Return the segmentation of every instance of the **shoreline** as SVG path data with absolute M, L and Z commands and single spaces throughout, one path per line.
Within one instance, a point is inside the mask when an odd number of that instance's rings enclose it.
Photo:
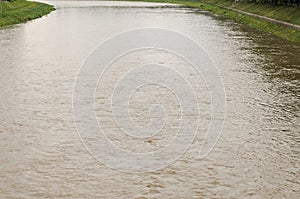
M 46 15 L 55 10 L 54 6 L 39 2 L 28 1 L 22 0 L 15 0 L 11 2 L 5 1 L 0 2 L 0 28 L 1 28 L 9 26 L 16 24 L 24 23 L 31 20 L 39 18 Z
M 297 24 L 290 23 L 286 21 L 272 18 L 257 14 L 248 12 L 244 10 L 226 6 L 227 4 L 222 0 L 204 0 L 200 1 L 194 0 L 128 0 L 130 1 L 153 2 L 169 3 L 178 4 L 187 7 L 194 8 L 198 8 L 202 10 L 208 11 L 214 14 L 230 19 L 261 31 L 266 32 L 291 42 L 298 44 L 300 44 L 300 29 L 299 31 L 300 26 Z M 253 4 L 253 6 L 264 8 L 264 5 L 260 6 L 260 5 Z M 300 8 L 294 8 L 298 13 L 300 13 Z M 236 5 L 246 5 L 244 4 L 234 3 Z M 120 0 L 125 1 L 127 0 Z
M 120 0 L 118 1 L 148 2 L 167 3 L 176 4 L 191 8 L 196 8 L 207 11 L 220 16 L 230 19 L 261 31 L 266 32 L 297 44 L 300 44 L 300 20 L 292 20 L 299 15 L 300 17 L 300 8 L 290 7 L 280 7 L 270 6 L 251 3 L 232 3 L 231 1 L 219 0 Z M 5 2 L 7 1 L 0 2 L 0 28 L 3 27 L 26 22 L 33 19 L 39 18 L 48 14 L 55 9 L 54 6 L 39 2 L 35 2 L 22 0 L 15 0 L 12 2 Z M 293 10 L 295 16 L 289 17 L 286 12 Z M 272 18 L 267 15 L 271 11 L 273 12 Z M 265 15 L 264 9 L 269 11 Z M 281 12 L 275 13 L 276 9 Z

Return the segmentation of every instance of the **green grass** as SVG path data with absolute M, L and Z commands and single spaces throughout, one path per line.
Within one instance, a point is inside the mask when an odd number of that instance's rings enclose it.
M 211 3 L 222 6 L 236 9 L 256 14 L 274 19 L 298 25 L 300 25 L 300 8 L 298 7 L 284 6 L 278 6 L 266 4 L 259 4 L 255 3 L 243 2 L 235 3 L 234 1 L 230 0 L 205 0 L 205 2 Z
M 54 7 L 43 3 L 35 2 L 31 2 L 24 0 L 15 0 L 11 2 L 6 1 L 2 2 L 0 2 L 0 27 L 21 23 L 44 16 L 54 10 Z
M 300 12 L 299 8 L 291 7 L 285 7 L 281 6 L 277 7 L 273 6 L 256 4 L 246 3 L 236 3 L 232 4 L 232 1 L 220 0 L 130 0 L 133 1 L 137 1 L 158 2 L 180 4 L 188 7 L 199 8 L 203 10 L 209 11 L 215 14 L 220 15 L 225 17 L 247 25 L 262 31 L 272 33 L 272 34 L 292 42 L 300 44 L 300 31 L 290 28 L 284 27 L 262 20 L 258 18 L 239 13 L 219 6 L 229 7 L 265 16 L 282 21 L 284 21 L 298 25 L 299 25 L 300 21 L 299 12 Z

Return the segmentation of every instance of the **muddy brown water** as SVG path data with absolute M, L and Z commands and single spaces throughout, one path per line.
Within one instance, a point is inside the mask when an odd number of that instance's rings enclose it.
M 128 2 L 68 1 L 50 1 L 58 9 L 46 17 L 22 24 L 0 29 L 0 108 L 0 198 L 7 198 L 212 198 L 299 198 L 300 163 L 299 159 L 300 139 L 300 55 L 300 47 L 268 34 L 257 31 L 231 21 L 198 10 L 182 8 L 173 5 L 149 3 Z M 98 86 L 96 93 L 96 113 L 113 144 L 125 150 L 146 153 L 166 145 L 178 127 L 179 118 L 178 103 L 169 91 L 156 85 L 142 87 L 133 97 L 132 120 L 142 126 L 147 124 L 149 117 L 144 110 L 148 108 L 144 103 L 160 101 L 169 113 L 170 122 L 162 135 L 146 140 L 132 139 L 124 135 L 120 135 L 112 120 L 106 98 L 111 91 L 111 87 L 130 64 L 156 60 L 182 69 L 199 90 L 199 106 L 204 115 L 197 135 L 189 150 L 174 163 L 160 170 L 143 173 L 127 173 L 114 170 L 95 160 L 84 148 L 78 137 L 72 111 L 72 95 L 74 83 L 79 69 L 83 61 L 98 44 L 121 32 L 144 27 L 155 27 L 175 30 L 188 36 L 205 49 L 219 69 L 226 93 L 227 114 L 223 132 L 213 151 L 204 159 L 199 159 L 198 155 L 204 135 L 210 120 L 209 114 L 210 106 L 208 93 L 202 90 L 202 84 L 184 64 L 169 54 L 153 50 L 140 51 L 124 57 L 116 63 L 102 80 L 104 87 Z

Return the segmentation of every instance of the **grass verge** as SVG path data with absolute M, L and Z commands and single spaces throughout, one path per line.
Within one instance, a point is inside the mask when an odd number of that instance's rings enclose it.
M 300 8 L 298 7 L 286 6 L 279 6 L 267 4 L 262 4 L 239 1 L 238 3 L 232 0 L 205 0 L 205 2 L 212 3 L 216 4 L 217 5 L 240 10 L 251 13 L 256 14 L 270 18 L 277 20 L 286 22 L 297 25 L 300 25 Z
M 31 2 L 24 0 L 15 0 L 11 2 L 6 1 L 0 2 L 0 27 L 21 23 L 44 16 L 54 10 L 53 6 L 42 3 L 36 2 Z

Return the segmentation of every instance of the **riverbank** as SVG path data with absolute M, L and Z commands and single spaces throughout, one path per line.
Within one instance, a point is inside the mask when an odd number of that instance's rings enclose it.
M 266 5 L 251 3 L 244 2 L 238 3 L 233 3 L 233 1 L 217 0 L 153 0 L 130 0 L 133 1 L 139 1 L 158 2 L 180 4 L 189 7 L 195 8 L 199 8 L 203 10 L 209 11 L 215 14 L 231 19 L 262 31 L 267 32 L 292 42 L 300 44 L 300 31 L 294 28 L 281 25 L 275 23 L 276 21 L 273 22 L 243 13 L 239 12 L 240 11 L 246 12 L 270 18 L 275 20 L 289 23 L 297 25 L 300 25 L 300 8 L 279 6 Z
M 234 9 L 247 12 L 250 13 L 255 14 L 284 22 L 290 23 L 296 25 L 300 25 L 300 8 L 298 7 L 286 6 L 278 6 L 267 4 L 261 4 L 246 2 L 242 2 L 244 1 L 237 2 L 230 0 L 204 0 L 205 2 L 215 4 L 219 6 L 224 7 L 231 9 Z
M 49 13 L 54 10 L 55 10 L 53 6 L 47 4 L 36 2 L 31 2 L 23 0 L 15 0 L 11 2 L 6 1 L 0 2 L 0 27 L 16 24 L 25 22 L 34 19 L 39 18 Z

